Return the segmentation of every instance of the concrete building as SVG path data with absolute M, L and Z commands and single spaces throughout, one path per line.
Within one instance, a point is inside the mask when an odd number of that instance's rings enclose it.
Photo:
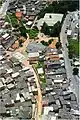
M 59 21 L 61 22 L 63 17 L 63 14 L 50 13 L 46 13 L 43 19 L 42 17 L 41 19 L 37 21 L 37 26 L 39 30 L 43 25 L 44 22 L 47 23 L 48 26 L 55 26 L 53 25 Z

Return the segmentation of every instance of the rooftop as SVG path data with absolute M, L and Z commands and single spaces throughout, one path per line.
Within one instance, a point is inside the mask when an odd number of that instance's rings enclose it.
M 33 57 L 39 57 L 39 53 L 37 52 L 33 52 L 35 53 L 28 53 L 28 58 Z
M 27 51 L 30 52 L 36 52 L 43 51 L 47 48 L 45 46 L 40 43 L 33 42 L 31 43 L 27 46 Z
M 59 21 L 61 22 L 63 17 L 63 14 L 50 13 L 46 13 L 43 19 L 42 17 L 41 19 L 36 22 L 38 22 L 37 27 L 40 28 L 43 24 L 44 22 L 48 24 L 48 26 L 55 26 L 53 25 Z

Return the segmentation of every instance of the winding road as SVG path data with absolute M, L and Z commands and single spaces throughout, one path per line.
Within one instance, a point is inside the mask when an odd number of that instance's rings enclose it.
M 60 35 L 60 37 L 62 45 L 64 58 L 65 62 L 65 66 L 67 74 L 67 78 L 70 79 L 71 79 L 70 90 L 74 92 L 77 98 L 78 103 L 80 103 L 79 89 L 80 86 L 79 81 L 79 79 L 76 83 L 76 81 L 72 73 L 73 73 L 69 58 L 68 57 L 68 50 L 66 46 L 66 42 L 68 45 L 67 34 L 65 33 L 66 27 L 66 26 L 70 24 L 70 20 L 69 22 L 70 16 L 72 13 L 69 13 L 66 17 L 63 23 Z M 74 27 L 74 26 L 73 25 L 73 27 Z
M 9 3 L 16 1 L 14 0 L 5 0 L 4 4 L 3 2 L 1 9 L 0 7 L 0 16 L 5 16 L 6 13 L 9 5 Z

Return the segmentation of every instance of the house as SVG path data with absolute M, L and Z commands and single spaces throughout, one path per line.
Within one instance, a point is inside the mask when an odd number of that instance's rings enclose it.
M 20 20 L 22 16 L 22 11 L 21 13 L 20 9 L 16 9 L 16 17 Z
M 15 85 L 12 83 L 11 83 L 7 85 L 7 88 L 10 90 L 15 88 Z
M 6 115 L 6 109 L 4 105 L 3 106 L 1 102 L 0 105 L 1 105 L 0 108 L 0 117 L 2 114 L 2 116 Z M 0 120 L 2 120 L 1 118 Z
M 5 105 L 6 109 L 8 107 L 13 107 L 14 105 L 15 104 L 13 99 L 9 98 L 5 100 Z
M 45 107 L 44 108 L 44 115 L 48 115 L 49 111 L 53 111 L 53 107 L 47 107 L 49 106 Z
M 0 55 L 0 60 L 1 62 L 4 58 L 4 56 Z
M 15 40 L 13 36 L 11 36 L 7 33 L 6 33 L 3 35 L 2 36 L 0 39 L 0 42 L 4 47 L 5 48 L 7 49 L 13 44 Z
M 0 70 L 0 76 L 2 76 L 6 74 L 6 70 L 2 67 Z
M 0 81 L 4 84 L 6 81 L 3 77 L 1 79 L 0 77 Z
M 72 30 L 67 30 L 67 35 L 70 36 L 71 36 L 72 32 Z
M 59 58 L 61 59 L 62 58 L 63 59 L 64 58 L 63 54 L 59 54 Z
M 48 76 L 53 75 L 62 75 L 66 74 L 66 72 L 65 68 L 57 68 L 59 69 L 55 69 L 46 71 L 46 75 L 50 75 Z
M 60 81 L 60 79 L 58 80 L 54 80 L 54 83 L 62 83 L 63 82 L 62 78 Z
M 2 20 L 0 20 L 0 29 L 1 29 L 5 22 Z
M 13 72 L 13 69 L 11 68 L 9 69 L 7 69 L 7 73 L 9 73 L 9 74 Z
M 2 82 L 0 80 L 0 90 L 3 90 L 5 86 L 4 86 Z
M 12 78 L 15 78 L 19 76 L 19 72 L 14 73 L 12 74 Z
M 80 66 L 80 62 L 79 61 L 75 61 L 73 64 L 73 65 L 78 66 Z
M 20 96 L 18 92 L 16 95 L 16 100 L 14 101 L 18 101 L 16 102 L 20 101 Z
M 23 14 L 26 14 L 26 7 L 27 6 L 23 5 Z
M 30 26 L 34 23 L 31 21 L 29 21 L 25 24 L 30 27 L 32 27 Z
M 6 80 L 6 84 L 8 84 L 14 81 L 11 77 L 7 77 Z
M 55 61 L 60 60 L 59 55 L 57 55 L 51 54 L 53 55 L 48 55 L 44 58 L 46 58 L 46 60 L 54 61 L 55 59 Z
M 28 53 L 28 58 L 29 62 L 34 61 L 38 61 L 39 57 L 39 53 L 37 52 L 33 52 L 35 53 Z
M 54 69 L 52 68 L 57 69 L 61 67 L 60 61 L 51 62 L 47 61 L 49 62 L 45 62 L 45 66 L 46 65 L 48 69 Z
M 6 33 L 1 37 L 4 39 L 8 39 L 6 38 L 10 37 L 8 33 Z
M 46 46 L 45 46 L 40 43 L 33 42 L 29 43 L 29 45 L 27 47 L 27 51 L 28 53 L 35 52 L 42 52 L 46 50 L 47 49 Z
M 30 21 L 34 21 L 35 17 L 34 15 L 30 16 L 29 16 L 28 20 Z
M 5 55 L 6 54 L 5 49 L 1 44 L 0 47 L 0 56 L 3 55 Z
M 35 76 L 34 75 L 33 72 L 29 71 L 30 72 L 27 72 L 26 76 L 27 78 L 31 78 Z
M 15 52 L 17 53 L 13 53 L 13 58 L 14 56 L 13 60 L 14 58 L 13 62 L 14 60 L 20 62 L 25 59 L 25 56 L 19 52 Z M 18 60 L 15 60 L 16 59 Z

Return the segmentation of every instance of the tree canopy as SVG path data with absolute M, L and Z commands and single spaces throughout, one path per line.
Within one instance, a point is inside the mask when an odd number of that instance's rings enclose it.
M 21 36 L 25 37 L 26 39 L 27 37 L 27 30 L 21 21 L 19 25 L 19 30 L 21 34 Z
M 78 58 L 79 54 L 79 49 L 80 43 L 79 45 L 79 40 L 75 39 L 77 40 L 71 39 L 68 40 L 69 44 L 68 48 L 69 52 L 69 58 L 73 59 L 72 58 L 73 56 L 77 56 Z
M 44 22 L 43 26 L 42 27 L 41 32 L 45 34 L 46 35 L 48 35 L 52 37 L 58 37 L 60 33 L 61 29 L 61 24 L 59 20 L 58 22 L 53 25 L 55 26 L 51 26 L 51 27 L 47 25 L 48 24 Z
M 42 27 L 41 32 L 45 34 L 46 35 L 50 35 L 50 29 L 48 25 L 46 25 L 48 24 L 44 22 L 43 26 Z
M 66 11 L 75 11 L 77 8 L 79 11 L 79 0 L 71 0 L 67 1 L 63 0 L 65 1 L 58 1 L 60 2 L 54 1 L 53 2 L 53 3 L 48 5 L 48 6 L 41 10 L 39 14 L 38 15 L 38 19 L 43 18 L 46 12 L 47 13 L 60 13 L 64 14 L 68 12 Z
M 74 68 L 73 71 L 73 75 L 78 75 L 79 69 L 78 68 Z
M 7 15 L 5 17 L 5 21 L 9 23 L 12 24 L 13 27 L 16 28 L 19 26 L 18 22 L 14 13 L 7 13 Z M 11 23 L 10 22 L 11 20 Z
M 61 24 L 59 20 L 57 23 L 55 23 L 50 32 L 50 36 L 53 37 L 58 37 L 60 33 L 61 29 Z
M 56 45 L 57 50 L 58 49 L 62 47 L 61 42 L 57 42 Z

